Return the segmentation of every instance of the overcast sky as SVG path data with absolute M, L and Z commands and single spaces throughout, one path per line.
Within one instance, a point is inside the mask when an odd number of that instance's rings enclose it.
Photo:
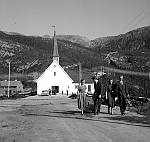
M 112 35 L 116 35 L 127 32 L 138 27 L 149 26 L 150 24 L 150 0 L 0 0 L 0 30 L 11 32 L 16 32 L 21 33 L 27 35 L 38 35 L 40 36 L 48 34 L 52 36 L 52 31 L 51 25 L 56 25 L 57 34 L 62 34 L 60 35 L 66 34 L 79 35 L 87 37 L 91 39 L 98 37 L 108 36 Z

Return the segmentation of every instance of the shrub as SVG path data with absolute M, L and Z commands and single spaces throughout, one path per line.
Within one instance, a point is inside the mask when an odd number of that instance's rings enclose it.
M 146 103 L 141 105 L 137 105 L 135 108 L 135 111 L 139 114 L 145 115 L 146 117 L 150 117 L 150 101 Z

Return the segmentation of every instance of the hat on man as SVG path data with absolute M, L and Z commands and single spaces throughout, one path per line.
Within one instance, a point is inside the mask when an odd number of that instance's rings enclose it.
M 98 79 L 102 76 L 106 74 L 105 72 L 99 71 L 101 72 L 96 72 L 95 75 L 90 79 L 96 80 L 94 79 Z
M 107 73 L 101 71 L 97 73 L 98 76 L 102 76 L 106 74 Z

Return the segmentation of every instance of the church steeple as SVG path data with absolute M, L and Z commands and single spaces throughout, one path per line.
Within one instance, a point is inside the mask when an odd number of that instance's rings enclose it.
M 56 31 L 54 30 L 53 44 L 53 62 L 54 60 L 57 61 L 59 64 L 59 58 L 58 49 L 56 35 Z

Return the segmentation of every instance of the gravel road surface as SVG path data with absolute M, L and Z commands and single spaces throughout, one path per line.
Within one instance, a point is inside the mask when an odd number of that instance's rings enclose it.
M 150 125 L 149 121 L 142 116 L 132 112 L 127 111 L 126 116 L 121 116 L 118 108 L 116 107 L 113 115 L 107 114 L 107 107 L 103 105 L 101 109 L 101 113 L 95 116 L 90 111 L 82 116 L 79 111 L 77 107 L 77 103 L 75 99 L 70 99 L 63 95 L 58 95 L 56 96 L 31 96 L 26 98 L 14 100 L 0 100 L 0 142 L 150 142 Z

